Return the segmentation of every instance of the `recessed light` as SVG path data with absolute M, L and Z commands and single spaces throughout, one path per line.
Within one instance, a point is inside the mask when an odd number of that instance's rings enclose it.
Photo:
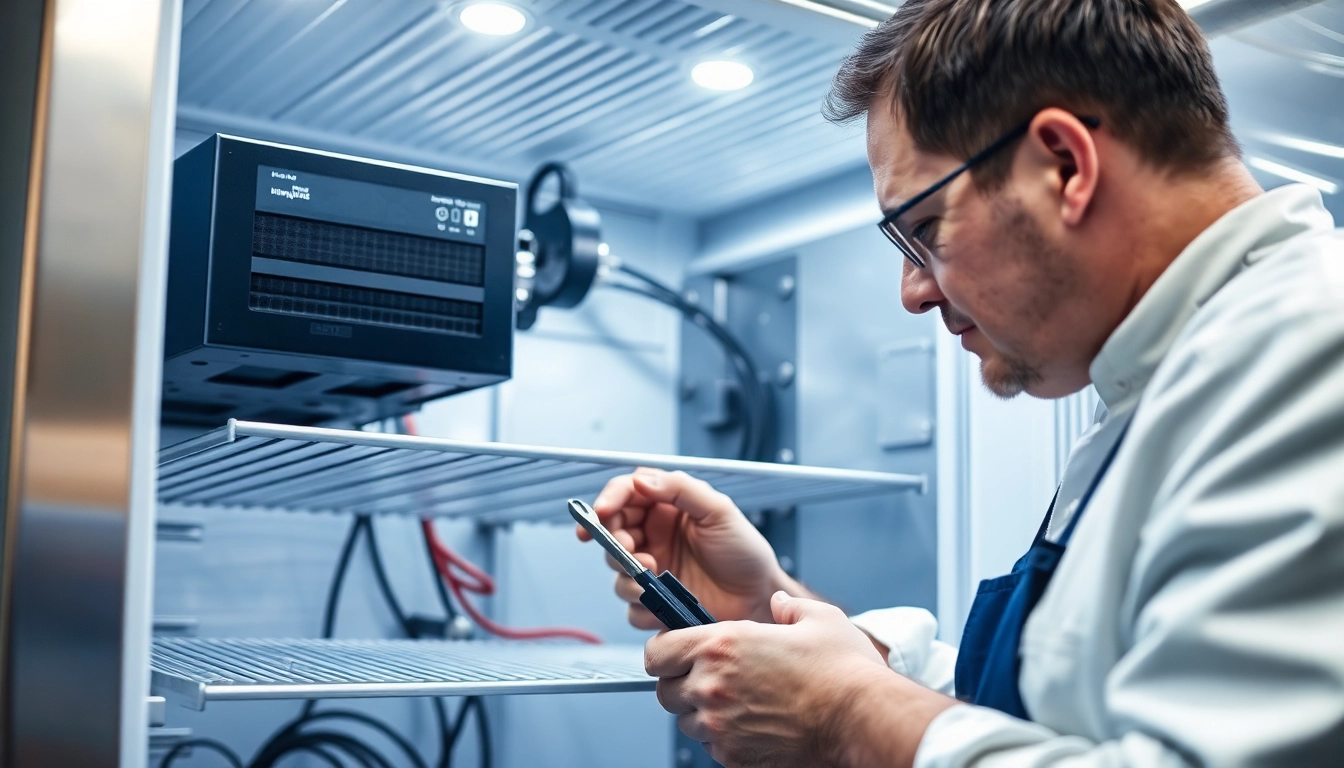
M 512 35 L 522 30 L 526 24 L 526 16 L 517 8 L 506 4 L 491 2 L 479 2 L 467 5 L 460 10 L 459 18 L 462 24 L 471 30 L 480 34 L 495 36 L 503 36 Z
M 723 60 L 713 60 L 697 64 L 691 71 L 692 79 L 699 85 L 710 90 L 729 91 L 743 89 L 754 80 L 754 71 L 746 65 L 735 61 Z

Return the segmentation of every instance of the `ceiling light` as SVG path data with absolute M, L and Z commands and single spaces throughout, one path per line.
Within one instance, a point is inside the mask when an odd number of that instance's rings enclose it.
M 692 79 L 699 85 L 710 90 L 727 91 L 738 90 L 746 87 L 754 80 L 754 74 L 751 68 L 738 62 L 723 60 L 701 62 L 695 66 L 691 71 Z
M 459 18 L 463 25 L 475 32 L 486 35 L 505 36 L 517 33 L 526 25 L 526 16 L 518 9 L 512 6 L 493 2 L 481 2 L 467 5 L 461 10 Z
M 1268 132 L 1253 132 L 1250 136 L 1258 140 L 1285 148 L 1337 159 L 1344 159 L 1344 146 L 1340 146 L 1287 135 Z
M 1252 156 L 1246 161 L 1248 165 L 1254 168 L 1281 178 L 1310 185 L 1314 187 L 1323 193 L 1332 195 L 1338 193 L 1340 188 L 1338 183 L 1262 157 Z

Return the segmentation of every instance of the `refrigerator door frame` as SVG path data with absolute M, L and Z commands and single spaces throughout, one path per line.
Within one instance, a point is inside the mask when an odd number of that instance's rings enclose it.
M 167 234 L 180 27 L 181 0 L 18 0 L 10 33 L 29 50 L 37 42 L 37 66 L 0 72 L 5 88 L 32 88 L 31 108 L 0 132 L 0 150 L 27 149 L 14 159 L 28 185 L 24 197 L 1 196 L 3 222 L 22 222 L 22 237 L 6 230 L 4 258 L 20 260 L 3 287 L 18 299 L 8 308 L 16 333 L 0 368 L 13 388 L 2 407 L 9 412 L 3 557 L 0 561 L 0 613 L 3 761 L 5 765 L 143 766 L 146 762 L 157 441 Z

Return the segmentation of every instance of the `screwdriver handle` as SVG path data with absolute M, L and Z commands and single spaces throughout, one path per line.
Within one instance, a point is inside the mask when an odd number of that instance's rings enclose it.
M 714 623 L 714 619 L 670 572 L 666 571 L 656 578 L 651 571 L 645 570 L 635 578 L 644 591 L 639 600 L 647 608 L 669 629 L 674 630 Z

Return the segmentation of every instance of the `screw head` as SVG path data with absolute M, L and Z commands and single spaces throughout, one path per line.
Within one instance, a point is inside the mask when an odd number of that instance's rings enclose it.
M 776 374 L 776 379 L 779 386 L 786 388 L 790 386 L 794 382 L 796 374 L 796 369 L 794 365 L 791 361 L 784 361 L 779 364 Z
M 455 640 L 463 640 L 470 639 L 475 633 L 475 626 L 470 619 L 462 615 L 457 615 L 451 621 L 448 628 L 448 638 Z
M 779 295 L 782 300 L 787 300 L 793 297 L 796 289 L 796 278 L 792 275 L 785 275 L 780 278 L 778 289 Z

